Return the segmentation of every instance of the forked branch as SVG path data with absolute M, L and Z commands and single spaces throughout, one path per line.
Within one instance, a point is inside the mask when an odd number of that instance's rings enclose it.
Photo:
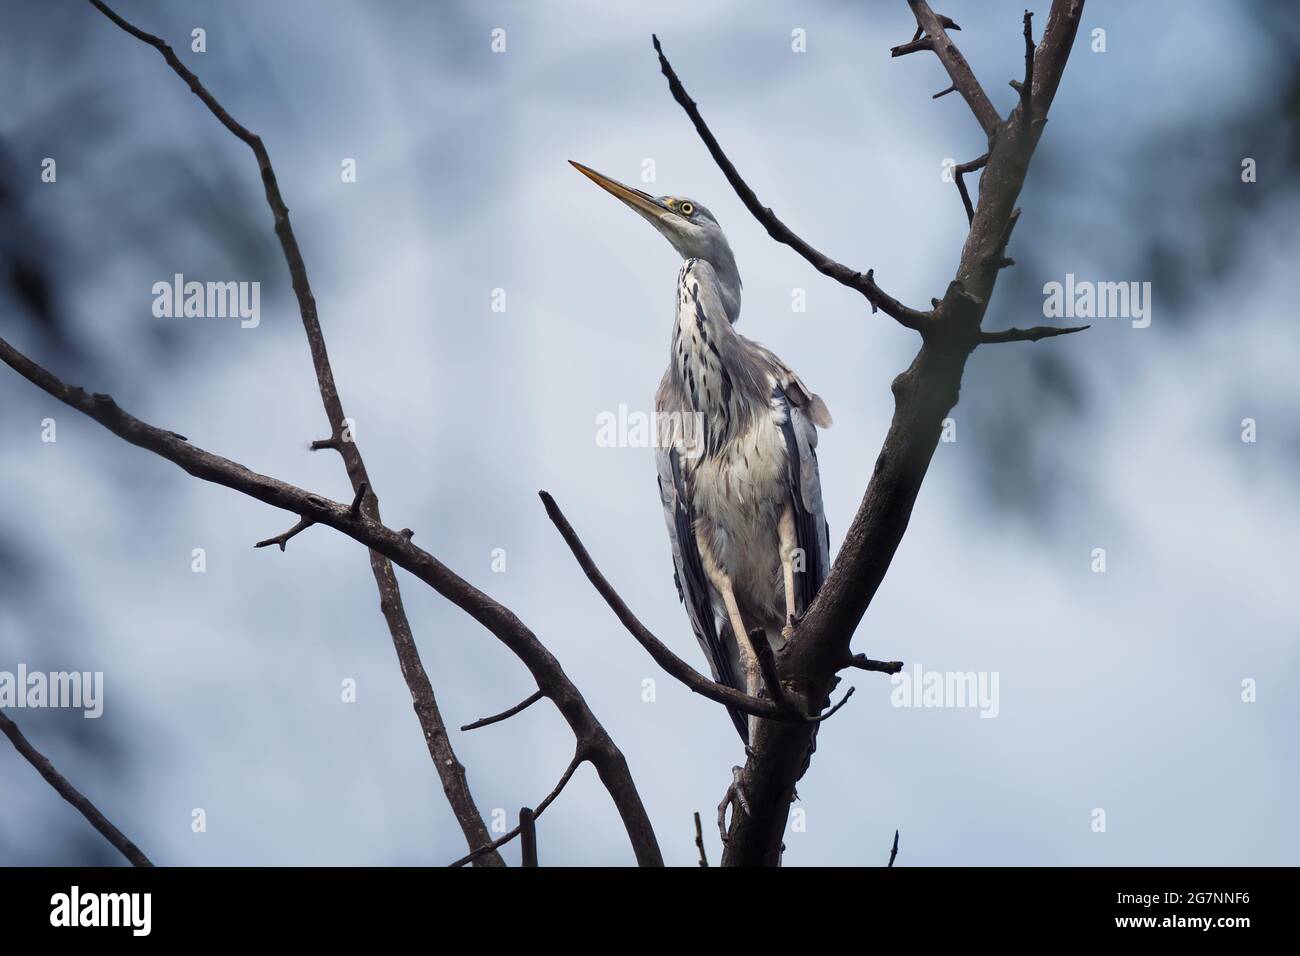
M 101 424 L 122 439 L 170 461 L 194 477 L 225 486 L 284 511 L 313 519 L 342 533 L 413 574 L 483 625 L 527 667 L 543 694 L 553 702 L 574 733 L 579 750 L 595 766 L 622 819 L 637 860 L 641 865 L 662 865 L 662 857 L 651 824 L 624 757 L 555 658 L 514 613 L 451 571 L 432 555 L 412 543 L 410 536 L 386 526 L 366 512 L 355 513 L 352 507 L 258 473 L 182 439 L 174 432 L 147 424 L 124 411 L 108 396 L 68 385 L 0 338 L 0 360 L 49 394 Z
M 328 443 L 314 442 L 312 448 L 331 447 L 340 453 L 355 494 L 352 508 L 353 516 L 358 517 L 369 492 L 369 515 L 380 521 L 379 503 L 356 442 L 343 440 L 347 423 L 334 377 L 305 264 L 268 153 L 260 137 L 235 120 L 161 38 L 135 27 L 99 0 L 89 2 L 123 31 L 158 50 L 170 67 L 228 131 L 249 146 L 255 156 L 307 338 L 322 402 L 333 433 Z M 488 830 L 470 792 L 465 771 L 454 752 L 429 679 L 421 661 L 393 568 L 384 556 L 371 551 L 370 562 L 385 619 L 426 745 L 444 792 L 469 846 L 487 842 Z M 258 543 L 258 548 L 274 544 L 283 552 L 289 539 L 315 522 L 304 514 L 297 525 L 285 533 Z M 485 854 L 480 864 L 498 866 L 505 865 L 498 854 Z

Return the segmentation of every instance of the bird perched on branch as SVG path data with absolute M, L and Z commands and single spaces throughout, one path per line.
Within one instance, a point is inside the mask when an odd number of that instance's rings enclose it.
M 753 636 L 778 650 L 819 590 L 829 566 L 829 543 L 816 457 L 817 427 L 830 427 L 831 417 L 825 405 L 778 356 L 734 331 L 741 307 L 741 282 L 732 251 L 714 215 L 693 200 L 673 196 L 653 197 L 572 161 L 572 165 L 655 227 L 685 259 L 677 278 L 676 311 L 669 366 L 656 394 L 658 480 L 673 552 L 678 590 L 715 680 L 757 697 L 763 687 Z M 741 712 L 731 708 L 731 716 L 742 739 L 749 743 L 752 728 Z

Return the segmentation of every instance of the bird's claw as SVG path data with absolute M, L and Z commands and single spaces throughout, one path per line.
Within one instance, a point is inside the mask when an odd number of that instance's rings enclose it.
M 735 805 L 747 816 L 751 816 L 752 812 L 745 791 L 743 779 L 744 772 L 742 767 L 736 766 L 732 768 L 733 782 L 728 788 L 722 800 L 718 806 L 718 815 L 717 819 L 720 837 L 723 844 L 728 843 L 728 835 L 726 823 L 726 811 L 730 806 Z
M 797 626 L 802 622 L 803 616 L 795 614 L 789 615 L 786 623 L 783 627 L 781 632 L 784 640 L 789 641 L 792 637 Z

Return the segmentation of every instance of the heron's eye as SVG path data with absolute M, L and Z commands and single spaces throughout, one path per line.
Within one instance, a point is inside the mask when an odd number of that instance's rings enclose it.
M 679 208 L 682 214 L 688 216 L 692 215 L 695 210 L 693 204 L 687 201 L 685 201 L 680 203 Z

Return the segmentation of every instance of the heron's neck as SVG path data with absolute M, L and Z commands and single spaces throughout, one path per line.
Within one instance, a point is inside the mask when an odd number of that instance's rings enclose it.
M 713 266 L 719 281 L 719 293 L 729 321 L 734 325 L 738 320 L 740 311 L 742 285 L 735 259 L 729 247 L 724 246 L 711 252 L 705 259 Z
M 735 378 L 737 333 L 732 328 L 733 317 L 726 313 L 727 285 L 713 263 L 700 258 L 688 258 L 679 273 L 677 292 L 677 316 L 671 348 L 672 376 L 686 405 L 702 419 L 704 447 L 708 455 L 714 454 L 730 440 L 736 427 L 745 420 L 745 404 L 741 399 L 748 378 Z M 737 311 L 739 300 L 739 280 L 733 286 Z

